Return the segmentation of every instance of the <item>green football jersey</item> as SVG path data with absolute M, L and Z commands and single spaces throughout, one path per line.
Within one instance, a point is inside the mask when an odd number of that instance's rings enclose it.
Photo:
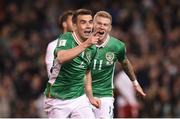
M 85 73 L 87 69 L 90 69 L 91 62 L 96 53 L 96 49 L 97 49 L 95 45 L 92 46 L 88 48 L 78 56 L 75 58 L 63 64 L 59 64 L 57 59 L 55 58 L 54 61 L 52 69 L 52 72 L 45 91 L 46 96 L 55 98 L 64 99 L 71 99 L 76 98 L 84 94 L 84 81 Z M 54 53 L 56 57 L 58 51 L 63 50 L 71 49 L 79 45 L 80 43 L 75 34 L 76 33 L 71 33 L 70 32 L 63 34 L 59 39 L 58 44 L 56 48 Z
M 96 55 L 94 59 L 91 67 L 92 81 L 93 91 L 93 95 L 97 97 L 112 97 L 113 95 L 113 87 L 114 89 L 113 81 L 114 75 L 115 65 L 117 61 L 122 61 L 126 58 L 125 54 L 126 50 L 125 48 L 125 44 L 119 40 L 111 36 L 108 36 L 107 40 L 100 46 L 96 46 L 98 47 Z

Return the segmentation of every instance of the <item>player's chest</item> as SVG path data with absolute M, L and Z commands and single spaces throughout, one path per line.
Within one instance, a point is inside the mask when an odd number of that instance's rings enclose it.
M 97 51 L 97 52 L 93 60 L 92 59 L 93 69 L 98 69 L 96 68 L 101 69 L 103 66 L 104 68 L 109 67 L 114 65 L 114 64 L 117 60 L 117 56 L 118 54 L 115 50 L 107 48 L 99 48 Z
M 91 62 L 92 58 L 95 54 L 96 53 L 96 49 L 91 48 L 87 48 L 86 50 L 80 53 L 77 57 L 72 60 L 79 65 L 80 64 L 85 64 L 83 63 L 88 64 Z M 72 48 L 76 47 L 77 45 L 78 47 L 77 43 L 73 42 L 75 43 L 72 43 Z
M 87 66 L 91 63 L 93 55 L 94 55 L 92 51 L 91 50 L 87 50 L 85 51 L 80 54 L 75 58 L 73 60 L 73 64 L 78 68 L 84 68 L 82 69 L 87 68 Z

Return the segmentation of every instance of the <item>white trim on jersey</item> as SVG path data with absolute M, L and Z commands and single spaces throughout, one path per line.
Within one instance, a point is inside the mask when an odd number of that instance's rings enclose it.
M 101 47 L 105 47 L 108 42 L 110 38 L 110 36 L 108 34 L 107 37 L 105 41 L 100 45 L 96 45 L 96 47 L 100 48 Z
M 111 82 L 112 86 L 113 89 L 114 87 L 114 74 L 116 63 L 114 63 L 112 76 Z
M 75 32 L 73 32 L 72 35 L 79 46 L 81 43 L 77 36 Z

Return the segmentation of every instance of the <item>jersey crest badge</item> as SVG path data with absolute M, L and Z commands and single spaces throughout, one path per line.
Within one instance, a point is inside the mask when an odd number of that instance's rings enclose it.
M 109 65 L 113 64 L 114 57 L 114 53 L 110 52 L 107 52 L 106 55 L 107 65 Z

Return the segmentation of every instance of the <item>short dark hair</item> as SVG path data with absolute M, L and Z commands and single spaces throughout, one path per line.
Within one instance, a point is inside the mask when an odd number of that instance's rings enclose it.
M 59 30 L 63 30 L 63 22 L 65 22 L 67 20 L 68 16 L 73 16 L 74 12 L 71 10 L 70 10 L 63 12 L 62 15 L 59 16 L 58 23 L 58 27 L 61 29 Z
M 79 9 L 75 11 L 73 17 L 72 18 L 72 22 L 75 23 L 77 22 L 77 17 L 80 15 L 91 15 L 92 17 L 92 13 L 91 10 L 85 9 Z

